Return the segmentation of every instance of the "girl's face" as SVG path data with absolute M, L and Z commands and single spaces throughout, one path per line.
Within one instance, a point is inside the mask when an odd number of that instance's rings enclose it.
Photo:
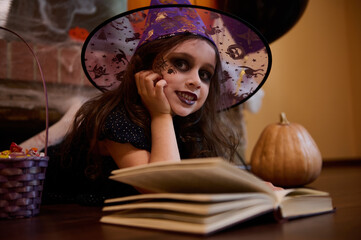
M 164 90 L 164 92 L 169 102 L 173 115 L 186 116 L 197 111 L 202 107 L 206 100 L 209 92 L 210 82 L 216 70 L 216 54 L 214 48 L 207 41 L 199 39 L 192 39 L 184 42 L 172 49 L 162 58 L 156 62 L 155 69 L 160 72 L 167 84 Z

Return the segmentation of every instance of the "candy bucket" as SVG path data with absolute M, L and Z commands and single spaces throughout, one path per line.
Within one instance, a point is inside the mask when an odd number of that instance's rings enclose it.
M 49 159 L 47 155 L 48 131 L 48 102 L 46 85 L 38 59 L 30 47 L 23 38 L 16 33 L 4 27 L 0 27 L 0 30 L 5 30 L 17 36 L 26 44 L 36 61 L 38 66 L 43 83 L 45 97 L 46 119 L 46 130 L 44 154 L 37 154 L 31 151 L 24 153 L 19 147 L 17 151 L 13 152 L 9 149 L 8 154 L 3 152 L 0 156 L 0 219 L 6 219 L 30 217 L 39 214 L 44 180 L 45 180 L 45 174 Z
M 42 191 L 46 168 L 48 164 L 48 156 L 41 157 L 31 156 L 29 157 L 13 157 L 5 159 L 0 159 L 0 218 L 13 218 L 30 217 L 38 214 L 40 209 Z

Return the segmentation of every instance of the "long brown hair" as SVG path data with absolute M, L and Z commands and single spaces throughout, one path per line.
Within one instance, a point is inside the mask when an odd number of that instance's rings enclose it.
M 150 140 L 150 117 L 148 111 L 142 103 L 141 99 L 138 93 L 134 78 L 134 74 L 142 70 L 153 69 L 153 64 L 155 59 L 163 56 L 171 49 L 186 40 L 204 38 L 191 34 L 182 34 L 167 38 L 156 40 L 145 44 L 138 48 L 135 54 L 132 58 L 123 76 L 119 88 L 104 93 L 88 101 L 80 108 L 75 117 L 72 129 L 66 137 L 63 150 L 66 161 L 70 164 L 72 164 L 73 159 L 86 158 L 86 170 L 88 175 L 95 176 L 100 172 L 102 158 L 97 152 L 97 142 L 101 137 L 104 124 L 106 118 L 115 107 L 119 104 L 123 106 L 131 121 L 144 129 L 147 136 Z M 220 90 L 221 66 L 217 48 L 211 43 L 214 48 L 217 56 L 217 61 L 216 72 L 212 78 L 208 96 L 206 101 L 202 108 L 196 112 L 186 117 L 174 117 L 174 123 L 180 144 L 181 158 L 187 158 L 217 156 L 223 156 L 232 159 L 235 153 L 237 144 L 237 138 L 233 135 L 232 131 L 227 132 L 222 125 L 216 106 L 220 99 Z

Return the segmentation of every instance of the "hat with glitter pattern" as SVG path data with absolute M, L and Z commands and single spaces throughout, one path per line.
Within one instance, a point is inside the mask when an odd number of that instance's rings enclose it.
M 201 36 L 209 40 L 217 46 L 222 64 L 222 79 L 220 79 L 221 99 L 218 106 L 219 110 L 235 106 L 247 100 L 259 90 L 268 77 L 271 67 L 271 52 L 268 44 L 262 35 L 250 24 L 239 18 L 212 8 L 191 5 L 187 0 L 152 0 L 150 6 L 125 12 L 105 21 L 90 33 L 83 46 L 81 58 L 83 69 L 87 77 L 93 85 L 102 91 L 107 91 L 118 87 L 121 83 L 125 69 L 136 50 L 140 46 L 154 40 L 173 36 L 178 34 L 189 33 Z

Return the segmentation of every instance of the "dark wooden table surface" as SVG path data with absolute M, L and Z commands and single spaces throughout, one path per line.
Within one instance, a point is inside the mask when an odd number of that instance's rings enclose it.
M 321 175 L 316 181 L 309 185 L 310 187 L 329 192 L 331 194 L 336 211 L 333 213 L 279 223 L 269 218 L 261 217 L 248 222 L 239 224 L 223 231 L 206 237 L 161 231 L 101 224 L 98 221 L 102 214 L 100 207 L 87 207 L 75 205 L 46 205 L 41 208 L 40 215 L 25 219 L 0 220 L 0 239 L 19 240 L 29 239 L 68 240 L 75 239 L 79 240 L 88 239 L 127 239 L 132 240 L 165 239 L 169 240 L 198 239 L 226 240 L 231 239 L 290 239 L 295 240 L 300 239 L 340 239 L 344 240 L 355 239 L 361 239 L 361 161 L 352 161 L 354 162 L 326 164 L 323 168 Z

